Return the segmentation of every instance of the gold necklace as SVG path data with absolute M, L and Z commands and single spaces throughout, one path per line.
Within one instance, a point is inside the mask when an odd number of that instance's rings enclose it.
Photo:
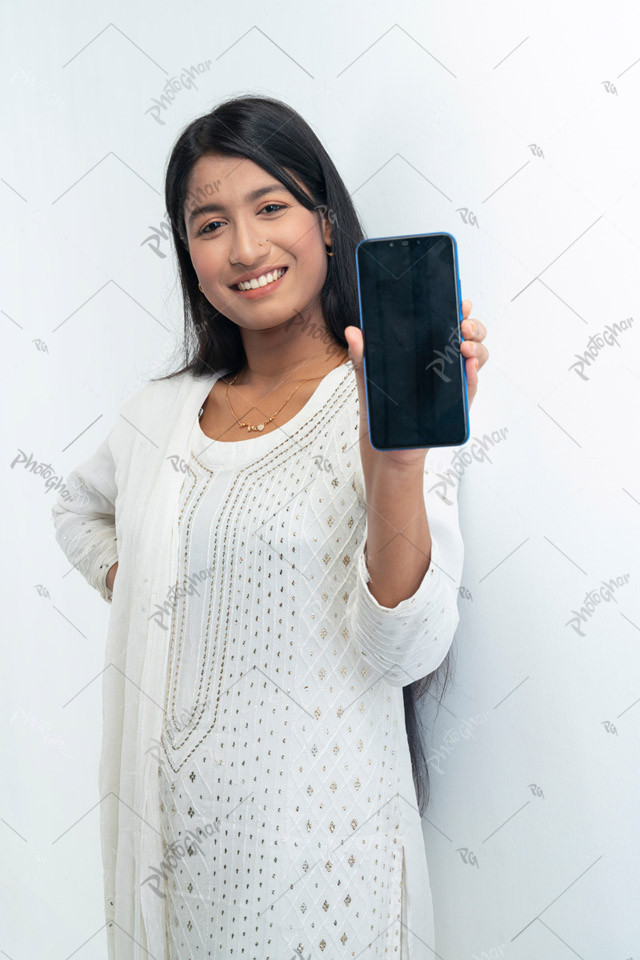
M 262 423 L 253 425 L 245 421 L 239 421 L 231 404 L 228 393 L 229 386 L 234 384 L 238 374 L 236 374 L 231 382 L 227 383 L 226 394 L 227 402 L 236 421 L 240 427 L 246 427 L 248 432 L 257 431 L 262 431 L 266 425 L 273 421 L 286 404 L 303 383 L 315 379 L 319 379 L 318 377 L 314 378 L 308 378 L 302 380 L 277 411 L 277 412 Z M 332 369 L 333 370 L 346 361 L 343 360 Z M 327 375 L 326 373 L 323 377 Z

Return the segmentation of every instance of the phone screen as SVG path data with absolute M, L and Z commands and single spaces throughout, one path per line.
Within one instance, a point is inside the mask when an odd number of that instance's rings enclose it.
M 456 241 L 450 233 L 437 233 L 363 240 L 356 248 L 361 325 L 364 341 L 364 369 L 370 441 L 373 447 L 382 450 L 461 445 L 468 439 L 468 403 L 464 359 L 458 346 L 462 340 L 460 291 Z

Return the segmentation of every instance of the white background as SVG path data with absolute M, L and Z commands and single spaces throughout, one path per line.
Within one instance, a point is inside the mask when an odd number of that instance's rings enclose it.
M 98 447 L 122 402 L 166 365 L 182 335 L 181 303 L 169 241 L 148 242 L 165 220 L 162 179 L 171 145 L 185 124 L 230 94 L 255 93 L 284 98 L 311 124 L 338 166 L 369 236 L 447 230 L 458 240 L 462 293 L 486 327 L 489 356 L 471 412 L 470 453 L 486 433 L 505 432 L 483 461 L 472 457 L 459 481 L 465 560 L 453 679 L 437 717 L 433 698 L 428 704 L 432 797 L 424 822 L 435 910 L 438 955 L 444 959 L 640 960 L 637 808 L 640 728 L 639 392 L 640 12 L 637 3 L 389 3 L 379 1 L 313 4 L 23 3 L 4 9 L 0 61 L 2 144 L 0 179 L 3 426 L 1 436 L 5 466 L 4 610 L 2 852 L 5 913 L 0 953 L 15 960 L 106 956 L 97 781 L 101 726 L 101 675 L 109 607 L 68 564 L 54 539 L 50 511 L 54 496 L 20 460 L 24 453 L 64 476 Z M 195 89 L 181 89 L 157 121 L 149 110 L 171 77 L 208 60 Z M 628 573 L 630 578 L 587 616 L 580 636 L 569 623 L 589 591 Z M 581 379 L 572 365 L 593 337 L 632 317 L 613 345 L 603 343 Z

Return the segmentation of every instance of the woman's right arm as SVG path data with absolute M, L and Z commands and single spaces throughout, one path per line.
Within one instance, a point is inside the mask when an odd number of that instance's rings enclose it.
M 112 588 L 117 570 L 118 554 L 115 521 L 115 503 L 117 491 L 115 479 L 115 464 L 108 436 L 99 446 L 92 456 L 77 466 L 66 479 L 66 487 L 62 489 L 52 510 L 56 539 L 69 561 L 102 596 L 109 603 L 112 599 Z

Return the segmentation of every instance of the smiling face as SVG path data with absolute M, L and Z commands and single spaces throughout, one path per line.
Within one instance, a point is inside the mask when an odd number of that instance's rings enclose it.
M 274 327 L 308 310 L 320 318 L 320 294 L 326 278 L 327 266 L 326 246 L 331 244 L 330 226 L 325 218 L 320 225 L 317 213 L 306 208 L 265 169 L 246 158 L 207 156 L 199 159 L 191 171 L 184 210 L 187 239 L 192 262 L 205 296 L 220 313 L 247 330 L 259 330 Z M 234 286 L 247 275 L 263 275 L 259 288 L 242 293 Z M 281 278 L 266 284 L 263 276 L 284 267 L 285 273 Z

